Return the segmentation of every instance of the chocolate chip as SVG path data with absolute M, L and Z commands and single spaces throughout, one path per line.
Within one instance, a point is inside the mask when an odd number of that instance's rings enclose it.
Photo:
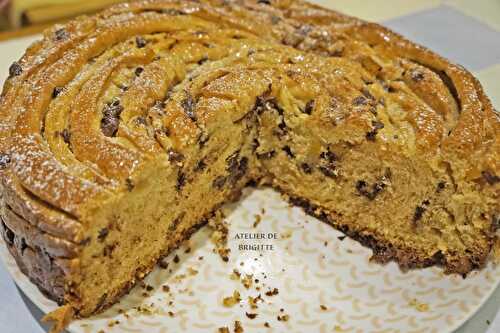
M 203 148 L 207 142 L 208 142 L 210 138 L 208 134 L 202 131 L 198 137 L 197 140 L 198 144 L 200 148 Z
M 6 154 L 0 153 L 0 170 L 6 169 L 8 165 L 11 161 L 11 160 L 10 156 Z
M 14 62 L 9 68 L 9 78 L 16 77 L 14 76 L 19 76 L 23 71 L 22 67 L 21 66 L 18 62 Z
M 489 185 L 493 185 L 499 182 L 500 182 L 500 177 L 496 175 L 489 171 L 484 171 L 481 173 L 483 178 Z
M 353 105 L 358 106 L 363 105 L 367 105 L 368 103 L 368 101 L 366 97 L 364 96 L 359 96 L 355 98 L 354 98 L 352 102 Z
M 277 153 L 273 150 L 271 150 L 271 151 L 263 153 L 257 153 L 256 155 L 258 159 L 263 160 L 269 159 L 273 158 L 276 154 Z
M 282 148 L 282 149 L 287 155 L 287 156 L 291 158 L 295 158 L 295 156 L 291 149 L 288 145 L 287 145 Z
M 208 56 L 203 56 L 197 63 L 198 65 L 202 65 L 203 64 L 207 61 L 208 61 Z
M 271 1 L 269 0 L 258 0 L 257 3 L 260 4 L 271 5 Z
M 366 136 L 367 140 L 371 141 L 375 141 L 376 137 L 377 134 L 379 130 L 384 128 L 384 124 L 382 122 L 376 121 L 372 121 L 372 125 L 374 128 L 374 129 L 366 134 Z
M 120 115 L 123 110 L 123 108 L 120 104 L 119 100 L 116 100 L 111 103 L 106 104 L 103 110 L 103 117 L 101 121 L 101 129 L 104 135 L 108 137 L 111 137 L 115 136 L 119 126 L 119 119 Z
M 439 192 L 440 192 L 445 189 L 446 185 L 446 182 L 444 181 L 440 181 L 437 186 L 437 187 L 436 191 Z
M 187 181 L 186 175 L 183 172 L 179 171 L 177 178 L 176 187 L 177 191 L 181 191 L 182 189 L 185 185 Z
M 413 224 L 415 224 L 422 218 L 424 213 L 425 213 L 426 208 L 425 208 L 421 206 L 417 206 L 414 213 L 412 221 Z
M 90 244 L 91 241 L 91 237 L 88 237 L 84 239 L 80 242 L 79 241 L 79 245 L 84 246 L 85 246 L 89 244 Z
M 144 69 L 143 67 L 137 67 L 134 72 L 135 76 L 137 76 L 137 77 L 141 75 L 143 73 Z
M 218 176 L 212 183 L 212 186 L 217 189 L 219 190 L 222 189 L 226 182 L 226 177 L 222 176 Z
M 302 170 L 307 174 L 311 174 L 312 172 L 312 168 L 309 164 L 305 163 L 302 163 L 301 166 Z
M 131 192 L 134 188 L 135 186 L 133 182 L 130 178 L 126 178 L 125 183 L 128 191 Z
M 204 160 L 202 159 L 203 160 L 199 160 L 196 164 L 194 168 L 194 171 L 197 172 L 203 171 L 207 166 Z
M 141 36 L 137 36 L 136 39 L 135 38 L 137 48 L 142 48 L 146 46 L 147 45 L 147 41 L 142 37 Z
M 109 244 L 104 247 L 103 252 L 103 256 L 107 257 L 112 258 L 112 256 L 117 244 L 115 243 L 111 244 Z
M 421 81 L 425 78 L 424 73 L 418 70 L 413 70 L 411 74 L 411 79 L 416 82 L 420 82 Z
M 313 111 L 315 103 L 315 102 L 316 101 L 312 100 L 308 102 L 305 107 L 303 112 L 306 114 L 311 115 Z
M 101 240 L 101 242 L 105 240 L 109 233 L 109 229 L 105 227 L 106 228 L 103 228 L 99 231 L 98 236 L 99 237 L 97 237 L 100 242 Z
M 172 149 L 169 149 L 168 154 L 168 159 L 169 161 L 174 163 L 181 162 L 184 160 L 184 155 Z
M 195 101 L 192 96 L 189 92 L 186 92 L 186 97 L 181 103 L 181 107 L 183 108 L 184 112 L 191 120 L 196 121 L 196 115 L 194 111 L 196 102 Z
M 58 41 L 64 40 L 68 38 L 69 36 L 68 32 L 63 28 L 62 28 L 55 31 L 55 40 Z
M 303 36 L 307 36 L 313 29 L 310 25 L 304 24 L 303 24 L 296 30 L 299 35 Z
M 52 98 L 55 98 L 59 96 L 60 94 L 64 89 L 63 87 L 55 87 L 52 93 Z
M 71 136 L 71 134 L 69 130 L 65 128 L 60 133 L 61 137 L 62 137 L 64 142 L 67 144 L 71 143 L 70 142 Z
M 328 177 L 333 178 L 337 177 L 337 174 L 335 165 L 320 165 L 318 168 L 324 175 Z
M 228 179 L 231 184 L 235 184 L 239 180 L 246 174 L 248 167 L 248 158 L 246 157 L 239 158 L 239 151 L 237 151 L 226 159 L 227 165 L 226 169 L 229 173 Z
M 374 200 L 378 195 L 385 187 L 386 186 L 383 182 L 378 182 L 372 185 L 371 190 L 369 185 L 368 185 L 365 181 L 361 180 L 356 182 L 356 189 L 358 193 L 366 197 L 370 200 Z
M 338 159 L 337 155 L 329 150 L 328 150 L 326 151 L 325 151 L 320 154 L 320 158 L 325 160 L 331 163 L 332 163 L 338 160 Z
M 333 178 L 337 177 L 337 169 L 336 171 L 337 166 L 336 163 L 338 159 L 338 157 L 335 153 L 328 150 L 326 151 L 322 152 L 320 155 L 321 160 L 320 164 L 318 168 L 324 175 L 328 177 Z

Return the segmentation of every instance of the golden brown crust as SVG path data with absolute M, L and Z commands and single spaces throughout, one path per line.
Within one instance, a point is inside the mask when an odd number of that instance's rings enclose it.
M 61 266 L 44 264 L 78 257 L 80 246 L 85 243 L 85 214 L 89 208 L 122 192 L 130 180 L 140 175 L 143 165 L 170 147 L 193 147 L 203 132 L 192 120 L 196 117 L 208 125 L 219 105 L 209 103 L 198 109 L 196 115 L 186 113 L 190 95 L 184 96 L 180 87 L 170 95 L 164 93 L 181 82 L 176 71 L 186 71 L 187 65 L 177 63 L 164 54 L 159 60 L 147 41 L 134 37 L 162 32 L 168 35 L 158 37 L 162 46 L 173 48 L 178 40 L 203 39 L 208 33 L 207 42 L 219 45 L 178 51 L 193 62 L 203 63 L 201 52 L 217 58 L 230 57 L 218 48 L 230 53 L 244 48 L 230 41 L 248 37 L 250 47 L 260 48 L 265 56 L 282 56 L 288 46 L 303 52 L 299 55 L 342 67 L 347 81 L 334 83 L 341 93 L 338 97 L 338 109 L 349 110 L 346 130 L 352 130 L 354 142 L 362 139 L 371 126 L 365 113 L 358 111 L 349 103 L 376 78 L 380 96 L 405 111 L 415 137 L 415 150 L 429 159 L 448 165 L 450 176 L 456 184 L 467 182 L 471 187 L 482 186 L 489 197 L 497 200 L 490 221 L 498 209 L 498 192 L 500 120 L 478 82 L 468 71 L 376 24 L 364 22 L 302 1 L 272 1 L 270 5 L 249 1 L 186 1 L 148 0 L 115 6 L 95 16 L 82 18 L 46 31 L 43 40 L 34 43 L 22 58 L 11 67 L 11 76 L 4 86 L 0 106 L 0 178 L 2 186 L 2 213 L 4 238 L 22 270 L 42 289 L 61 303 L 70 275 L 78 275 L 78 260 Z M 212 83 L 202 87 L 185 82 L 186 94 L 192 89 L 204 97 L 234 99 L 246 107 L 253 102 L 252 93 L 231 95 L 230 85 L 252 86 L 264 93 L 269 83 L 277 80 L 273 71 L 253 69 L 255 76 L 228 73 L 223 69 L 211 71 Z M 395 259 L 404 266 L 419 267 L 437 263 L 445 264 L 449 272 L 465 273 L 484 264 L 487 253 L 478 253 L 473 261 L 446 263 L 441 258 L 417 257 L 397 250 L 384 252 L 384 257 Z M 107 104 L 103 95 L 122 68 L 142 68 L 135 74 L 137 82 L 130 87 L 122 87 L 121 105 Z M 104 128 L 100 108 L 109 114 L 122 113 L 123 126 L 110 117 Z M 167 111 L 158 115 L 152 112 L 157 104 L 168 103 Z M 377 240 L 364 242 L 374 249 L 390 247 Z M 149 115 L 149 129 L 140 128 L 143 114 Z M 234 110 L 235 119 L 244 118 L 246 109 Z M 217 85 L 220 76 L 227 80 Z M 16 248 L 15 242 L 27 244 Z

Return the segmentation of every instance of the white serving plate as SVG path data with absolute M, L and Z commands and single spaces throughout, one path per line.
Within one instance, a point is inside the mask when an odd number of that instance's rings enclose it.
M 103 314 L 87 319 L 73 322 L 68 330 L 75 333 L 104 331 L 109 332 L 216 332 L 219 327 L 227 326 L 232 333 L 235 320 L 240 320 L 246 332 L 412 332 L 441 333 L 453 332 L 479 309 L 500 283 L 500 268 L 490 263 L 484 270 L 470 274 L 466 279 L 458 276 L 445 276 L 438 267 L 404 273 L 393 263 L 384 266 L 370 262 L 371 251 L 348 238 L 340 240 L 341 233 L 283 201 L 278 194 L 270 189 L 247 189 L 241 201 L 224 208 L 230 225 L 229 242 L 231 253 L 229 262 L 225 263 L 213 251 L 214 245 L 210 240 L 210 230 L 207 226 L 197 233 L 190 242 L 191 251 L 185 254 L 186 246 L 169 256 L 169 269 L 156 268 L 144 281 L 154 289 L 144 295 L 147 290 L 139 286 L 117 304 Z M 17 285 L 42 311 L 48 312 L 56 309 L 56 304 L 46 299 L 28 279 L 21 273 L 2 242 L 0 254 Z M 230 275 L 236 267 L 242 275 L 251 274 L 260 282 L 246 289 L 240 281 L 231 279 Z M 235 235 L 242 233 L 277 233 L 278 240 L 240 240 Z M 274 250 L 260 251 L 240 251 L 237 246 L 244 244 L 270 244 Z M 242 302 L 234 307 L 225 307 L 222 303 L 223 298 L 232 295 L 236 289 L 241 293 Z M 250 309 L 247 296 L 257 297 L 260 293 L 263 299 L 256 310 Z M 276 287 L 279 291 L 279 295 L 265 296 L 266 292 Z M 277 321 L 277 315 L 289 314 L 289 321 Z M 255 214 L 262 215 L 262 221 L 254 228 Z M 257 313 L 256 319 L 248 319 L 246 312 Z M 178 264 L 171 262 L 174 255 L 181 257 Z M 163 285 L 170 286 L 170 294 L 164 291 Z M 136 311 L 139 305 L 148 311 Z M 263 326 L 267 321 L 271 328 Z

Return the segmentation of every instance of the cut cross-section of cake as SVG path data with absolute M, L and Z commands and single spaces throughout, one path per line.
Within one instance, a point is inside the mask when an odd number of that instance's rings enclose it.
M 495 242 L 499 224 L 500 120 L 477 80 L 466 70 L 378 25 L 365 22 L 300 1 L 185 1 L 147 0 L 114 6 L 95 16 L 80 18 L 45 32 L 43 39 L 33 44 L 21 59 L 13 64 L 1 98 L 0 129 L 1 229 L 5 242 L 23 272 L 51 298 L 70 307 L 77 317 L 88 316 L 109 307 L 150 271 L 158 260 L 182 243 L 228 201 L 237 199 L 241 189 L 250 182 L 274 187 L 294 203 L 372 249 L 378 262 L 396 261 L 403 269 L 441 265 L 447 273 L 465 274 L 484 266 Z

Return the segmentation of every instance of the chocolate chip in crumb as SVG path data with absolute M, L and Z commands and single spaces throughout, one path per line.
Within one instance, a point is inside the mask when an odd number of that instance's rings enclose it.
M 372 124 L 373 128 L 374 127 L 372 131 L 368 132 L 366 135 L 367 140 L 371 141 L 375 141 L 377 135 L 379 130 L 384 128 L 384 124 L 382 122 L 378 121 L 373 121 Z
M 414 213 L 413 217 L 412 222 L 414 225 L 423 217 L 423 213 L 424 214 L 426 209 L 425 208 L 421 206 L 417 206 Z
M 177 264 L 178 263 L 180 262 L 180 259 L 178 255 L 175 255 L 173 259 L 173 262 Z
M 213 181 L 212 186 L 217 189 L 219 190 L 222 189 L 226 182 L 226 177 L 220 176 Z
M 302 170 L 307 174 L 311 174 L 312 172 L 312 168 L 309 164 L 305 163 L 302 163 L 301 166 Z
M 8 165 L 11 161 L 11 159 L 9 155 L 0 153 L 0 170 L 6 169 Z
M 370 200 L 374 200 L 378 195 L 384 189 L 386 185 L 382 182 L 378 182 L 372 185 L 371 190 L 369 184 L 362 180 L 358 181 L 357 180 L 356 186 L 355 186 L 358 193 L 364 196 Z
M 195 172 L 199 172 L 203 171 L 207 167 L 206 162 L 202 159 L 198 161 L 195 166 L 194 169 Z
M 147 45 L 147 41 L 141 36 L 137 36 L 135 42 L 136 40 L 136 44 L 137 48 L 142 48 L 146 46 Z
M 101 121 L 101 129 L 104 135 L 110 137 L 115 136 L 119 126 L 119 117 L 124 108 L 120 104 L 119 100 L 114 100 L 113 102 L 106 104 L 103 110 L 103 117 Z
M 496 175 L 489 171 L 484 171 L 481 173 L 483 178 L 489 185 L 493 185 L 499 182 L 500 182 L 500 177 Z
M 137 67 L 134 72 L 135 76 L 137 76 L 137 77 L 141 75 L 143 73 L 144 69 L 143 67 Z
M 354 98 L 352 102 L 353 105 L 356 106 L 367 105 L 368 103 L 368 101 L 366 97 L 364 96 L 359 96 L 355 98 Z
M 184 155 L 180 153 L 175 150 L 171 149 L 169 149 L 168 152 L 168 159 L 170 162 L 177 163 L 182 162 L 184 159 Z
M 59 96 L 62 91 L 63 93 L 64 88 L 62 87 L 55 87 L 52 93 L 52 98 L 55 98 Z
M 414 82 L 418 82 L 422 81 L 425 78 L 424 73 L 418 70 L 413 70 L 411 74 L 411 78 Z
M 9 68 L 9 77 L 11 78 L 17 76 L 19 76 L 23 71 L 22 67 L 21 66 L 18 62 L 14 62 Z
M 199 60 L 198 60 L 197 64 L 200 65 L 204 64 L 209 59 L 208 56 L 204 56 Z
M 315 101 L 313 100 L 310 101 L 306 104 L 303 112 L 306 114 L 311 115 L 313 111 L 315 105 Z
M 446 185 L 446 182 L 444 181 L 440 181 L 442 182 L 439 182 L 437 186 L 437 190 L 435 191 L 440 192 L 445 189 Z
M 186 92 L 186 97 L 181 103 L 181 107 L 183 108 L 184 112 L 191 120 L 196 121 L 196 116 L 194 111 L 196 102 L 195 101 L 192 96 L 189 92 Z
M 258 0 L 257 3 L 260 4 L 271 5 L 271 1 L 269 0 Z
M 135 185 L 131 179 L 129 178 L 128 177 L 125 181 L 126 186 L 128 191 L 130 192 L 134 189 Z
M 97 237 L 100 242 L 101 240 L 101 242 L 105 240 L 109 233 L 109 229 L 105 227 L 101 229 L 98 234 L 98 237 Z
M 61 137 L 62 137 L 64 142 L 67 144 L 69 144 L 70 143 L 71 135 L 70 131 L 66 128 L 60 132 Z
M 186 175 L 182 172 L 179 172 L 178 176 L 177 177 L 176 187 L 177 191 L 181 191 L 182 189 L 185 185 L 187 181 Z
M 295 154 L 292 152 L 291 148 L 287 145 L 282 148 L 282 149 L 287 155 L 287 156 L 291 158 L 295 158 Z
M 63 28 L 56 30 L 54 34 L 55 36 L 55 40 L 58 41 L 64 40 L 68 38 L 69 36 L 68 32 Z

